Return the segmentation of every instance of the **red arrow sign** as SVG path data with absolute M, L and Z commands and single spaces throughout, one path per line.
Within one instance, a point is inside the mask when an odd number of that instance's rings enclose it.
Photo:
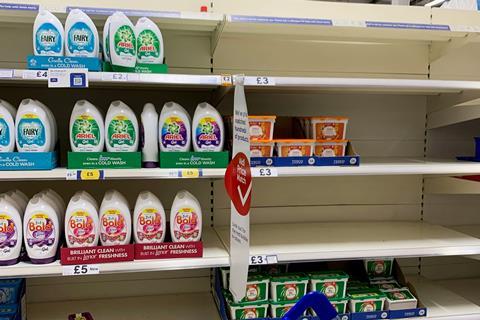
M 244 216 L 249 214 L 251 201 L 252 179 L 249 160 L 243 152 L 238 152 L 228 166 L 225 175 L 225 187 L 237 211 Z

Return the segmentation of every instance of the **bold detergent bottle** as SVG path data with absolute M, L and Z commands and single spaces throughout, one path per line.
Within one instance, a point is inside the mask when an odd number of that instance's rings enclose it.
M 98 57 L 99 49 L 99 38 L 97 28 L 89 16 L 79 9 L 72 9 L 67 17 L 65 25 L 65 40 L 66 46 L 65 48 L 66 56 L 87 57 Z
M 135 27 L 128 17 L 123 12 L 115 12 L 111 17 L 110 21 L 109 32 L 110 58 L 112 65 L 129 69 L 133 69 L 136 64 L 136 46 Z
M 23 213 L 18 209 L 22 207 L 22 205 L 17 203 L 13 198 L 6 194 L 1 194 L 0 199 L 0 265 L 11 265 L 17 263 L 21 250 L 23 238 L 23 226 L 22 221 Z
M 154 194 L 148 191 L 142 191 L 139 195 L 135 204 L 133 226 L 135 243 L 160 243 L 164 241 L 166 230 L 166 218 L 165 211 L 161 202 Z
M 92 197 L 85 191 L 78 191 L 71 199 L 66 209 L 65 222 L 65 238 L 68 247 L 87 247 L 96 246 L 98 243 L 100 227 L 99 225 L 98 206 L 96 203 L 92 203 Z
M 154 167 L 158 167 L 159 158 L 158 157 L 159 148 L 158 141 L 158 115 L 153 104 L 146 103 L 141 114 L 141 126 L 140 130 L 141 134 L 141 142 L 142 158 L 143 166 L 149 168 Z
M 117 191 L 111 190 L 106 192 L 100 207 L 100 241 L 103 246 L 124 245 L 130 243 L 131 237 L 131 231 L 132 227 L 130 210 L 127 202 L 124 196 Z
M 6 101 L 0 99 L 0 152 L 13 152 L 15 145 L 15 124 L 16 110 L 11 104 Z
M 171 237 L 173 242 L 183 242 L 198 241 L 201 239 L 202 229 L 202 211 L 199 202 L 192 194 L 185 190 L 183 190 L 178 192 L 172 205 L 170 216 L 170 229 Z
M 215 108 L 206 102 L 198 104 L 195 112 L 192 124 L 192 134 L 194 151 L 222 151 L 225 137 L 223 120 L 221 116 Z
M 52 131 L 50 118 L 46 109 L 40 105 L 35 100 L 29 99 L 24 99 L 20 104 L 16 117 L 16 144 L 18 152 L 50 152 L 52 145 Z
M 182 152 L 190 150 L 191 130 L 190 122 L 190 117 L 186 110 L 180 105 L 174 102 L 166 102 L 164 105 L 160 114 L 159 123 L 159 135 L 160 151 L 178 151 Z
M 141 17 L 137 22 L 135 26 L 135 30 L 137 47 L 137 63 L 148 64 L 162 64 L 163 62 L 164 54 L 163 39 L 161 31 L 155 23 L 146 17 Z
M 23 217 L 25 210 L 29 200 L 27 196 L 24 193 L 17 189 L 13 190 L 11 190 L 5 193 L 9 196 L 17 203 L 20 208 L 20 213 L 22 216 Z
M 33 41 L 34 55 L 53 56 L 63 56 L 64 52 L 64 30 L 62 25 L 58 18 L 48 11 L 46 10 L 41 10 L 37 15 L 34 23 L 33 34 Z
M 74 152 L 99 152 L 103 151 L 104 145 L 104 134 L 105 136 L 103 116 L 101 112 L 92 104 L 86 100 L 80 100 L 75 103 L 70 119 L 70 140 L 71 150 Z

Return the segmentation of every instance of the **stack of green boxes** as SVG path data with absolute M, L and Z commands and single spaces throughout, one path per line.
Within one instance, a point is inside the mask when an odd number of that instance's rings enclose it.
M 316 291 L 324 294 L 330 301 L 335 308 L 337 313 L 341 314 L 346 313 L 348 299 L 346 298 L 347 286 L 349 275 L 342 271 L 320 271 L 320 272 L 309 273 L 310 281 L 310 291 Z M 312 315 L 316 315 L 312 309 Z
M 270 302 L 271 306 L 271 318 L 282 318 L 286 312 L 295 305 L 297 301 L 307 293 L 307 288 L 309 280 L 308 275 L 301 273 L 286 273 L 284 274 L 272 275 L 270 281 L 270 288 L 271 298 Z

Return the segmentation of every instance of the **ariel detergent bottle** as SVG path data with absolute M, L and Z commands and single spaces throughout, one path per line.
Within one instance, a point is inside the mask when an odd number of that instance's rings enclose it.
M 195 112 L 192 124 L 193 147 L 195 152 L 208 151 L 222 151 L 225 137 L 223 120 L 221 116 L 215 108 L 206 102 L 198 104 Z
M 107 113 L 105 123 L 105 131 L 106 147 L 108 152 L 133 152 L 137 151 L 139 142 L 139 130 L 137 118 L 130 107 L 121 101 L 117 100 L 112 102 Z
M 160 149 L 162 152 L 169 151 L 175 151 L 182 152 L 189 151 L 190 149 L 191 134 L 190 117 L 186 110 L 180 105 L 174 102 L 166 102 L 161 111 L 159 121 L 159 139 Z
M 71 150 L 74 152 L 99 152 L 103 151 L 104 145 L 104 125 L 103 116 L 97 108 L 87 100 L 80 100 L 75 103 L 70 119 L 70 140 Z
M 65 25 L 65 38 L 66 46 L 65 48 L 66 56 L 87 57 L 98 57 L 99 49 L 99 38 L 97 29 L 92 20 L 84 12 L 79 9 L 72 9 L 67 17 Z
M 137 63 L 148 64 L 162 64 L 163 62 L 164 55 L 163 38 L 159 28 L 155 23 L 146 17 L 141 17 L 137 22 L 135 26 L 135 32 L 137 44 Z
M 110 59 L 113 66 L 124 68 L 128 71 L 128 69 L 132 69 L 135 67 L 137 58 L 136 53 L 136 38 L 133 24 L 125 14 L 121 12 L 115 12 L 111 17 L 109 31 Z
M 15 145 L 15 124 L 16 110 L 11 104 L 6 101 L 0 99 L 0 152 L 13 152 Z
M 41 10 L 37 15 L 34 23 L 33 34 L 33 41 L 34 55 L 51 56 L 63 56 L 64 52 L 64 30 L 62 25 L 58 18 L 48 11 L 46 10 Z

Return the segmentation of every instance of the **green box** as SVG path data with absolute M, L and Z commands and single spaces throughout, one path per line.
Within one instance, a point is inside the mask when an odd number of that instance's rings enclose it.
M 113 66 L 111 63 L 105 62 L 103 64 L 103 71 L 108 72 L 117 72 L 140 73 L 146 73 L 163 74 L 167 74 L 168 72 L 168 65 L 164 64 L 136 64 L 135 68 L 131 68 L 118 66 Z
M 270 287 L 271 297 L 273 301 L 290 301 L 297 300 L 303 297 L 307 292 L 307 287 L 309 280 L 308 276 L 301 273 L 285 273 L 287 274 L 276 275 L 272 275 L 271 278 Z
M 364 265 L 367 273 L 369 277 L 387 277 L 392 275 L 393 265 L 393 258 L 381 258 L 377 259 L 365 259 L 364 261 Z
M 324 294 L 328 299 L 335 298 L 344 298 L 346 294 L 347 282 L 349 278 L 348 274 L 342 271 L 324 271 L 322 272 L 316 272 L 309 274 L 310 278 L 310 290 L 320 292 Z
M 142 163 L 141 152 L 68 152 L 68 169 L 132 169 L 141 168 Z
M 160 167 L 163 168 L 226 168 L 229 162 L 229 154 L 226 150 L 222 152 L 160 152 Z
M 378 292 L 373 290 L 369 292 L 355 293 L 349 294 L 349 304 L 350 312 L 370 312 L 379 311 L 383 310 L 386 297 L 384 293 Z

